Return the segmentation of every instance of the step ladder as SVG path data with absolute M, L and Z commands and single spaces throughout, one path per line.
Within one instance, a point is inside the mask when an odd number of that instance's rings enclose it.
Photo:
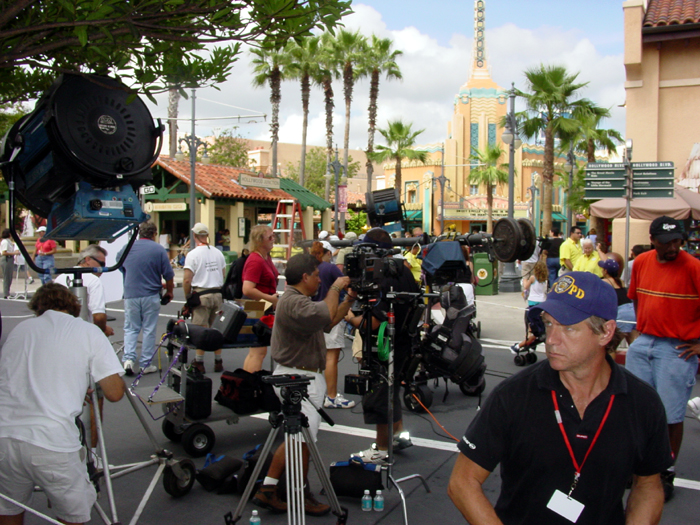
M 286 256 L 287 260 L 291 257 L 292 249 L 296 241 L 305 240 L 305 232 L 302 213 L 300 204 L 298 200 L 283 199 L 278 201 L 276 211 L 272 223 L 274 233 L 278 234 L 279 244 L 274 245 L 275 248 L 284 248 L 286 251 Z M 297 239 L 297 233 L 300 234 Z

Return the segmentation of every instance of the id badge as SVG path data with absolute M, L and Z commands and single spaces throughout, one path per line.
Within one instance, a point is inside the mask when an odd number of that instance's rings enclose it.
M 575 524 L 584 508 L 584 505 L 576 500 L 568 496 L 564 493 L 556 489 L 553 495 L 546 506 L 548 508 Z

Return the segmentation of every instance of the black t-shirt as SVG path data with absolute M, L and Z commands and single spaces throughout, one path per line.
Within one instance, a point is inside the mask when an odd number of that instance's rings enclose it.
M 555 417 L 551 390 L 557 392 L 559 408 L 566 432 L 579 465 L 583 459 L 608 407 L 611 395 L 615 397 L 609 416 L 581 472 L 581 477 L 571 497 L 586 505 L 576 525 L 616 525 L 625 523 L 622 499 L 630 474 L 646 476 L 662 472 L 672 464 L 665 413 L 658 394 L 648 385 L 617 365 L 608 357 L 612 372 L 608 386 L 587 408 L 582 421 L 569 393 L 547 361 L 539 363 L 504 381 L 495 388 L 459 443 L 460 451 L 483 468 L 492 472 L 500 463 L 502 483 L 500 496 L 495 506 L 496 512 L 505 525 L 526 524 L 571 525 L 569 521 L 547 508 L 547 504 L 556 489 L 568 493 L 574 478 L 574 467 Z
M 559 237 L 555 238 L 547 239 L 548 243 L 543 243 L 543 249 L 547 250 L 548 253 L 547 258 L 559 258 L 559 250 L 565 239 Z M 546 248 L 545 244 L 549 244 Z
M 615 290 L 617 297 L 618 306 L 633 302 L 629 298 L 627 294 L 628 290 L 624 287 L 620 287 L 622 288 L 616 288 Z

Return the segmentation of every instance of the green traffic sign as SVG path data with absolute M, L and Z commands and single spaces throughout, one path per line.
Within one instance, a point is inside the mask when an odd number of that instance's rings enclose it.
M 633 171 L 633 178 L 663 178 L 674 179 L 674 163 L 665 161 L 663 162 L 635 162 L 631 163 Z
M 626 180 L 622 178 L 617 179 L 604 179 L 600 180 L 596 179 L 585 179 L 585 189 L 587 190 L 591 189 L 595 190 L 610 189 L 624 189 Z
M 648 190 L 633 190 L 633 198 L 674 198 L 674 189 L 650 189 Z
M 673 188 L 675 181 L 673 178 L 669 179 L 660 178 L 656 179 L 639 179 L 635 178 L 633 181 L 633 190 L 658 189 L 664 189 Z
M 586 189 L 584 195 L 584 199 L 589 200 L 593 200 L 609 198 L 624 198 L 625 194 L 625 189 L 612 189 L 594 190 Z

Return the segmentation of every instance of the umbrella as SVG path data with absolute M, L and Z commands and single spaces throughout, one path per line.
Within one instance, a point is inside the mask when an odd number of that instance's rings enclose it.
M 675 184 L 674 199 L 664 198 L 640 198 L 631 200 L 630 217 L 637 219 L 652 220 L 660 216 L 665 215 L 680 220 L 688 218 L 700 219 L 700 194 Z M 590 205 L 590 215 L 601 218 L 624 218 L 626 214 L 626 200 L 622 198 L 611 198 L 600 200 Z

